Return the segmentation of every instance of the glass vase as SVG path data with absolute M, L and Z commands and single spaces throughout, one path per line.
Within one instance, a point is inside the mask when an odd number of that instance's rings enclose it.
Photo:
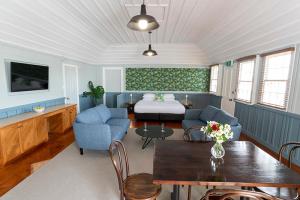
M 211 153 L 213 157 L 218 159 L 223 158 L 225 154 L 225 150 L 222 145 L 222 142 L 217 141 L 213 146 L 211 149 Z

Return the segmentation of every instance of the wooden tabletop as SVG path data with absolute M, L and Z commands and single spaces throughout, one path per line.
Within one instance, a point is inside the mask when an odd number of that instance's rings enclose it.
M 216 160 L 211 158 L 210 149 L 214 143 L 193 143 L 182 141 L 170 141 L 156 141 L 155 146 L 154 165 L 153 169 L 154 183 L 157 184 L 194 185 L 213 186 L 239 186 L 252 187 L 256 186 L 271 187 L 281 187 L 300 188 L 300 175 L 287 167 L 256 146 L 252 143 L 243 141 L 229 142 L 223 143 L 226 153 L 223 160 Z

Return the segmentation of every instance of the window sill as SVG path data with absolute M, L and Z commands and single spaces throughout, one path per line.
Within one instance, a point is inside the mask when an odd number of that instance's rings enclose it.
M 234 102 L 242 103 L 250 105 L 252 105 L 254 104 L 249 101 L 246 101 L 238 99 L 234 99 Z

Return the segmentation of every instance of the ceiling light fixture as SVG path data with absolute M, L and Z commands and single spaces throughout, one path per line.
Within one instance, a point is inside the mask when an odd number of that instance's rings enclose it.
M 138 31 L 150 31 L 159 28 L 159 25 L 155 18 L 153 16 L 147 15 L 146 9 L 146 5 L 144 4 L 144 0 L 143 0 L 143 4 L 141 6 L 141 11 L 140 15 L 137 15 L 131 18 L 131 19 L 127 25 L 127 27 L 133 30 Z
M 149 32 L 149 43 L 150 43 L 148 47 L 148 50 L 145 50 L 143 53 L 144 56 L 154 56 L 158 55 L 156 51 L 154 50 L 152 50 L 151 45 L 151 33 L 153 32 Z

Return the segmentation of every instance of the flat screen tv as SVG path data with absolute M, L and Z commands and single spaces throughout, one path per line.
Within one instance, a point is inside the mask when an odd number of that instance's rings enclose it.
M 49 76 L 49 67 L 47 66 L 28 64 L 23 63 L 11 62 L 10 69 L 11 74 L 10 72 L 11 78 L 10 76 L 11 84 L 11 92 L 33 91 L 36 90 L 47 90 L 48 88 Z

